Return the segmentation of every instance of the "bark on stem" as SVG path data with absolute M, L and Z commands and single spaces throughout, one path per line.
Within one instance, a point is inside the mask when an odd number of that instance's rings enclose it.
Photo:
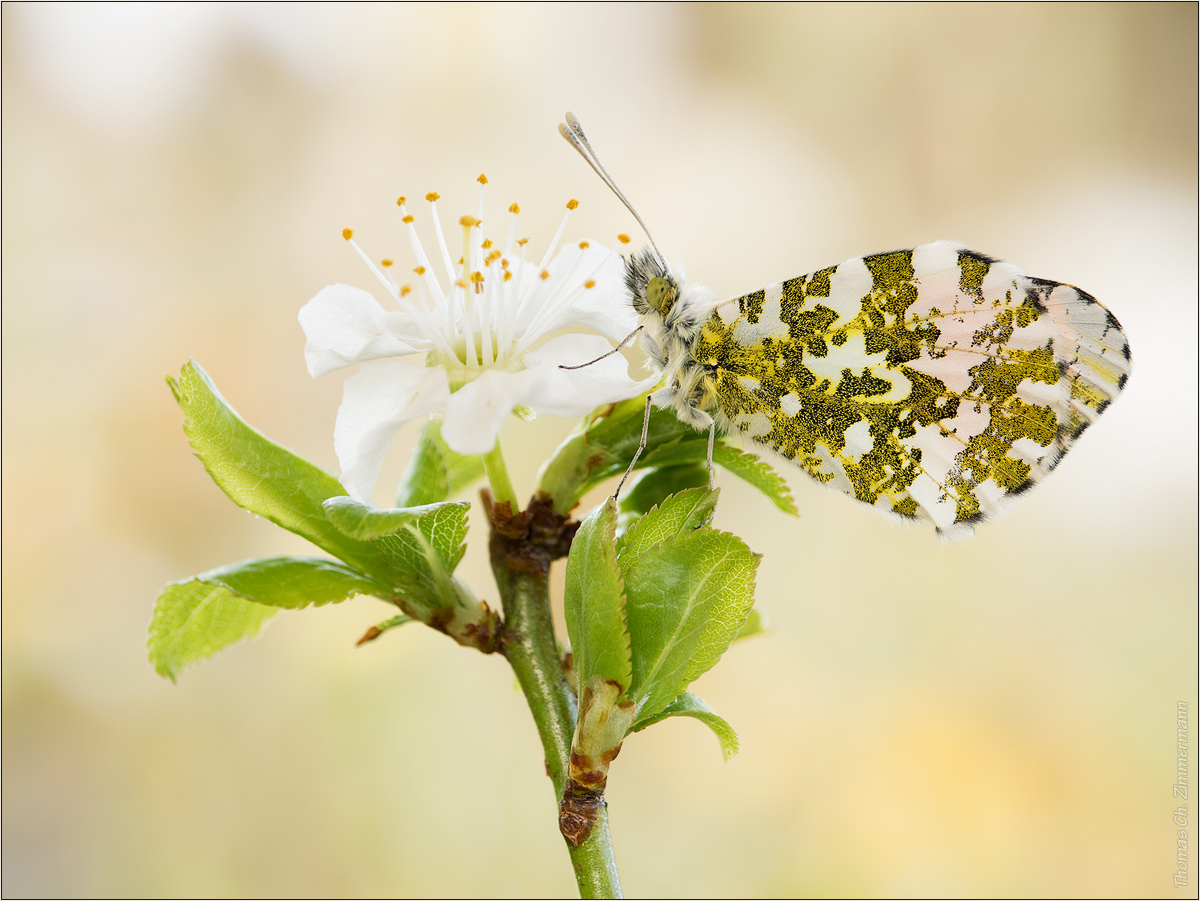
M 552 560 L 566 555 L 577 524 L 554 512 L 550 498 L 536 494 L 525 511 L 514 516 L 508 503 L 492 504 L 490 495 L 483 493 L 491 525 L 490 550 L 492 566 L 503 605 L 505 623 L 500 648 L 512 666 L 531 711 L 543 745 L 546 767 L 555 792 L 555 814 L 565 788 L 577 709 L 576 699 L 567 683 L 559 647 L 554 635 L 549 599 L 548 571 Z M 619 880 L 611 845 L 606 811 L 602 805 L 590 836 L 576 848 L 565 840 L 582 898 L 621 898 Z

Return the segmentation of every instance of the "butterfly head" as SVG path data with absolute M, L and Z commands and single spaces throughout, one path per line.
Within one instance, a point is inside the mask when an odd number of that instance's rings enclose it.
M 653 313 L 665 319 L 669 314 L 680 294 L 681 282 L 657 254 L 647 247 L 641 253 L 635 253 L 625 261 L 625 283 L 630 293 L 635 311 L 640 317 Z

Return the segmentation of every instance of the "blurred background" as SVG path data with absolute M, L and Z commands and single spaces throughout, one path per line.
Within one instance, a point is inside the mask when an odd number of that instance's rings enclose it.
M 353 640 L 388 613 L 375 599 L 277 617 L 258 640 L 232 648 L 169 685 L 147 666 L 144 643 L 152 602 L 163 583 L 245 557 L 313 551 L 310 545 L 234 508 L 191 456 L 163 376 L 195 357 L 248 422 L 336 473 L 331 434 L 345 372 L 310 380 L 296 311 L 325 284 L 373 286 L 372 278 L 338 235 L 352 225 L 369 253 L 416 265 L 400 238 L 394 197 L 441 191 L 443 216 L 475 211 L 475 176 L 487 172 L 491 212 L 520 201 L 523 228 L 541 253 L 569 196 L 582 201 L 567 238 L 638 234 L 630 217 L 554 130 L 571 108 L 665 250 L 721 294 L 737 294 L 854 256 L 948 237 L 1095 294 L 1128 328 L 1136 366 L 1127 391 L 1048 481 L 968 544 L 943 548 L 929 531 L 898 531 L 796 475 L 797 522 L 728 476 L 717 521 L 764 554 L 757 595 L 774 633 L 735 646 L 695 690 L 739 730 L 743 752 L 725 766 L 713 737 L 694 720 L 673 720 L 629 739 L 609 781 L 610 814 L 626 892 L 642 896 L 1195 896 L 1195 884 L 1175 890 L 1176 703 L 1196 704 L 1197 18 L 1196 5 L 203 5 L 3 4 L 3 890 L 4 896 L 555 896 L 575 893 L 535 730 L 505 661 L 464 651 L 434 632 L 410 626 L 357 650 Z M 507 425 L 502 438 L 520 493 L 572 422 L 548 418 Z M 417 433 L 408 428 L 387 460 L 375 500 L 387 503 Z M 460 570 L 482 598 L 496 598 L 480 541 Z

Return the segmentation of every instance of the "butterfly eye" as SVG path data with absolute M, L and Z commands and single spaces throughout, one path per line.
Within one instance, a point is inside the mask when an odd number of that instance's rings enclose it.
M 647 301 L 654 310 L 661 311 L 673 293 L 673 290 L 665 278 L 657 276 L 650 279 L 647 285 L 646 293 Z

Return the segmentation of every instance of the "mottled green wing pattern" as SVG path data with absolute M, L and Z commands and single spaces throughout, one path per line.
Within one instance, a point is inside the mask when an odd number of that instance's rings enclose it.
M 731 300 L 716 309 L 693 346 L 694 360 L 706 368 L 706 399 L 719 424 L 749 444 L 769 447 L 822 482 L 880 510 L 906 518 L 930 521 L 949 538 L 970 535 L 974 523 L 1004 512 L 1011 500 L 1050 472 L 1075 441 L 1123 388 L 1131 367 L 1127 340 L 1117 320 L 1089 295 L 1073 287 L 1030 277 L 1017 268 L 946 241 L 910 250 L 862 257 Z

